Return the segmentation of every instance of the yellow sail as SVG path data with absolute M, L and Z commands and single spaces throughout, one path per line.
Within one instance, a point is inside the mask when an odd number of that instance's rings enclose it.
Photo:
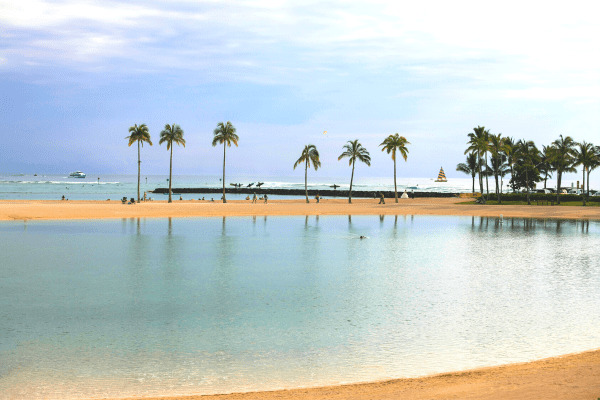
M 435 182 L 447 182 L 447 179 L 444 172 L 442 167 L 441 166 L 437 179 L 436 178 Z

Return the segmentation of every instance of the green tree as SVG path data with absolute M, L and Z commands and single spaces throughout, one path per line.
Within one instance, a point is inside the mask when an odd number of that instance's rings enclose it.
M 554 169 L 550 161 L 550 150 L 548 146 L 543 145 L 542 150 L 540 154 L 541 161 L 538 167 L 540 174 L 543 174 L 544 178 L 544 189 L 548 188 L 547 187 L 547 181 L 548 177 L 552 177 L 552 173 Z
M 171 203 L 172 201 L 172 166 L 173 144 L 181 145 L 185 147 L 186 142 L 183 136 L 184 133 L 180 126 L 176 124 L 171 124 L 173 125 L 166 124 L 164 130 L 160 132 L 160 136 L 159 145 L 166 143 L 168 152 L 170 149 L 170 161 L 169 184 L 169 189 L 168 202 Z
M 574 161 L 574 152 L 575 142 L 569 135 L 565 138 L 560 134 L 560 138 L 554 141 L 549 148 L 550 162 L 552 166 L 557 173 L 557 204 L 560 204 L 560 196 L 562 177 L 563 173 L 577 172 L 573 165 Z
M 395 202 L 398 203 L 398 197 L 396 177 L 396 151 L 399 151 L 406 162 L 407 158 L 408 150 L 406 147 L 407 144 L 410 144 L 404 136 L 400 136 L 396 132 L 395 135 L 389 135 L 379 146 L 383 146 L 382 151 L 387 151 L 388 154 L 392 153 L 392 159 L 394 162 L 394 178 L 395 198 Z
M 507 148 L 509 150 L 507 154 L 506 153 L 507 159 L 507 164 L 510 170 L 511 177 L 511 179 L 514 174 L 514 158 L 513 156 L 516 145 L 514 138 L 510 137 L 505 137 L 504 140 L 504 144 Z M 515 187 L 512 187 L 513 193 L 516 191 Z
M 226 147 L 231 147 L 231 143 L 235 144 L 236 148 L 238 145 L 239 138 L 236 133 L 236 129 L 228 120 L 227 123 L 219 122 L 213 133 L 214 133 L 212 144 L 213 147 L 219 144 L 223 144 L 224 146 L 223 174 L 223 203 L 226 203 L 225 180 L 225 167 L 226 151 Z
M 500 172 L 502 164 L 502 155 L 510 153 L 511 149 L 510 147 L 505 145 L 504 140 L 501 133 L 497 134 L 498 135 L 489 134 L 489 150 L 492 156 L 492 163 L 493 169 L 486 167 L 495 178 L 496 192 L 498 198 L 498 202 L 501 203 L 500 189 L 499 184 L 499 180 Z
M 137 197 L 137 201 L 140 202 L 140 177 L 141 169 L 140 148 L 140 144 L 142 148 L 145 141 L 152 147 L 152 144 L 148 128 L 145 123 L 139 126 L 135 125 L 129 128 L 130 135 L 125 138 L 129 139 L 128 146 L 130 146 L 137 141 L 138 145 L 138 174 Z
M 316 172 L 321 165 L 319 158 L 319 154 L 317 149 L 315 145 L 310 144 L 305 146 L 299 159 L 294 163 L 294 170 L 300 163 L 305 163 L 305 188 L 306 202 L 309 203 L 308 193 L 307 188 L 307 170 L 311 167 L 311 161 Z
M 497 176 L 500 181 L 497 194 L 499 199 L 499 203 L 501 203 L 501 199 L 500 195 L 502 191 L 503 183 L 503 178 L 510 173 L 510 169 L 507 162 L 508 156 L 503 153 L 499 153 L 501 155 L 490 158 L 490 163 L 487 168 L 491 175 Z
M 589 175 L 589 169 L 594 165 L 596 161 L 596 157 L 595 150 L 594 146 L 590 143 L 584 141 L 577 144 L 577 147 L 574 152 L 574 166 L 582 165 L 582 171 L 583 175 L 581 188 L 583 197 L 583 205 L 586 206 L 586 198 L 585 185 L 586 171 Z M 588 195 L 589 193 L 589 184 L 588 186 Z
M 456 168 L 456 171 L 462 172 L 466 174 L 470 174 L 472 177 L 472 192 L 475 193 L 475 178 L 479 170 L 479 165 L 478 165 L 481 161 L 475 153 L 468 153 L 466 159 L 466 163 L 459 163 Z
M 351 203 L 352 189 L 353 179 L 356 159 L 370 166 L 371 159 L 369 153 L 358 141 L 358 139 L 353 141 L 349 141 L 343 148 L 346 150 L 338 157 L 338 160 L 347 157 L 349 158 L 349 163 L 352 167 L 352 171 L 349 194 L 349 203 Z
M 530 199 L 530 189 L 531 185 L 529 179 L 529 171 L 533 171 L 540 162 L 540 158 L 539 151 L 535 145 L 533 141 L 527 141 L 523 140 L 518 141 L 516 150 L 515 155 L 516 160 L 522 168 L 524 168 L 526 176 L 527 202 L 529 206 L 531 204 Z
M 485 127 L 479 126 L 477 128 L 473 128 L 474 132 L 468 134 L 469 138 L 468 147 L 464 154 L 472 152 L 477 154 L 479 160 L 478 169 L 480 188 L 482 195 L 481 199 L 484 205 L 487 199 L 483 191 L 483 176 L 482 167 L 487 164 L 487 159 L 484 164 L 483 160 L 482 162 L 484 154 L 487 158 L 487 154 L 489 147 L 489 143 L 488 138 L 489 132 L 485 130 Z

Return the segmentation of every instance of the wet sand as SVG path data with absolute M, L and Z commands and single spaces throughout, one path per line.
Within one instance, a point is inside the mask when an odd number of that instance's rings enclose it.
M 344 400 L 366 400 L 403 399 L 420 400 L 445 399 L 526 400 L 562 399 L 579 400 L 594 400 L 600 397 L 600 350 L 592 351 L 530 362 L 441 374 L 419 378 L 393 380 L 359 384 L 315 388 L 205 396 L 180 396 L 155 398 L 143 396 L 144 400 L 272 400 L 288 399 L 321 400 L 331 399 Z M 130 398 L 138 400 L 143 398 Z
M 0 220 L 41 220 L 74 219 L 196 217 L 225 216 L 300 215 L 443 215 L 521 218 L 600 219 L 600 207 L 516 206 L 490 206 L 455 204 L 466 200 L 455 198 L 419 198 L 413 199 L 402 199 L 396 204 L 393 199 L 387 199 L 385 205 L 378 204 L 378 200 L 368 199 L 355 199 L 351 205 L 345 199 L 325 199 L 317 204 L 313 199 L 309 205 L 303 200 L 276 200 L 252 204 L 248 201 L 229 201 L 226 205 L 220 202 L 175 200 L 171 205 L 163 201 L 155 201 L 131 205 L 124 205 L 116 201 L 49 201 L 27 200 L 0 200 Z M 405 379 L 329 387 L 207 396 L 187 396 L 154 398 L 174 400 L 213 399 L 224 400 L 293 399 L 421 399 L 583 399 L 588 400 L 600 398 L 600 350 L 587 352 L 526 363 L 449 373 L 413 379 Z
M 392 199 L 387 199 L 385 204 L 378 204 L 379 199 L 354 199 L 352 204 L 348 204 L 347 199 L 325 199 L 318 203 L 313 200 L 308 204 L 303 200 L 273 200 L 265 204 L 260 201 L 255 204 L 245 200 L 230 201 L 226 203 L 205 201 L 183 201 L 175 200 L 170 204 L 164 200 L 144 202 L 131 205 L 123 204 L 119 201 L 70 201 L 18 200 L 0 200 L 0 220 L 102 219 L 107 218 L 142 218 L 234 216 L 248 216 L 337 215 L 442 215 L 471 216 L 517 218 L 600 219 L 600 207 L 593 206 L 579 207 L 510 205 L 475 205 L 455 204 L 466 200 L 457 198 L 420 198 L 415 199 L 400 199 L 398 204 Z

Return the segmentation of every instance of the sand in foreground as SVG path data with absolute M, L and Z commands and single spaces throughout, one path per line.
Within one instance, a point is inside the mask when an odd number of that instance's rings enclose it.
M 418 198 L 416 199 L 400 199 L 399 203 L 395 203 L 393 199 L 387 199 L 386 204 L 381 206 L 376 199 L 355 199 L 352 204 L 348 204 L 347 199 L 326 199 L 317 204 L 313 199 L 308 205 L 304 200 L 274 200 L 265 204 L 261 202 L 253 204 L 249 201 L 237 200 L 226 203 L 205 201 L 182 201 L 176 200 L 170 204 L 165 201 L 155 201 L 131 205 L 124 205 L 117 201 L 55 201 L 33 200 L 0 200 L 0 220 L 77 219 L 195 217 L 223 216 L 304 215 L 446 215 L 491 217 L 522 218 L 600 219 L 600 207 L 573 207 L 510 205 L 473 205 L 455 204 L 465 199 L 451 198 Z
M 448 399 L 525 400 L 563 399 L 578 400 L 594 400 L 600 397 L 600 350 L 586 352 L 532 362 L 443 374 L 413 379 L 403 379 L 370 383 L 307 389 L 303 389 L 207 396 L 187 396 L 154 398 L 144 397 L 143 400 L 259 400 L 290 399 L 323 400 L 329 399 L 350 400 L 408 399 L 415 400 Z

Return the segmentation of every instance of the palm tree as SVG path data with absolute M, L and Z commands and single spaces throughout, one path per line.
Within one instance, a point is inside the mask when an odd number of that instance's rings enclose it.
M 533 141 L 527 141 L 523 140 L 519 140 L 515 154 L 515 157 L 521 164 L 525 169 L 526 174 L 527 200 L 528 205 L 532 204 L 530 203 L 530 190 L 528 176 L 528 172 L 530 168 L 532 169 L 538 164 L 540 159 L 539 155 L 539 151 L 535 145 Z
M 167 143 L 167 150 L 170 151 L 170 162 L 169 185 L 169 193 L 168 202 L 171 203 L 172 201 L 172 164 L 173 144 L 181 145 L 185 147 L 186 142 L 183 138 L 184 133 L 180 126 L 175 124 L 170 125 L 166 123 L 164 130 L 160 134 L 159 146 L 163 143 Z
M 511 177 L 515 176 L 514 175 L 514 168 L 513 170 L 514 163 L 514 159 L 513 155 L 516 144 L 514 138 L 510 137 L 505 137 L 504 140 L 504 144 L 509 151 L 508 150 L 507 157 L 507 163 L 510 170 Z M 515 190 L 514 184 L 512 188 L 514 194 Z
M 349 141 L 343 148 L 346 150 L 337 158 L 340 160 L 345 157 L 349 157 L 349 163 L 352 167 L 352 171 L 349 194 L 349 203 L 351 203 L 351 199 L 353 178 L 354 173 L 355 163 L 357 159 L 362 162 L 370 166 L 371 159 L 369 153 L 358 141 L 358 139 L 353 141 Z
M 585 180 L 587 170 L 589 175 L 589 170 L 595 162 L 596 155 L 594 150 L 594 146 L 590 143 L 584 141 L 578 144 L 578 149 L 575 150 L 575 161 L 574 166 L 582 165 L 582 170 L 583 176 L 582 185 L 583 205 L 586 206 Z M 588 192 L 589 190 L 589 184 L 588 186 Z
M 496 135 L 492 134 L 489 135 L 489 150 L 492 154 L 492 159 L 497 159 L 491 163 L 495 168 L 489 171 L 494 175 L 496 187 L 496 193 L 498 197 L 498 202 L 501 203 L 501 198 L 498 178 L 500 174 L 501 161 L 503 154 L 507 154 L 510 153 L 510 147 L 506 146 L 502 137 L 501 133 Z M 485 169 L 489 169 L 487 165 Z
M 550 161 L 557 174 L 557 204 L 560 204 L 560 187 L 563 173 L 576 172 L 576 170 L 573 166 L 573 159 L 575 142 L 569 135 L 565 138 L 560 134 L 560 138 L 552 142 L 550 149 Z
M 219 122 L 213 133 L 214 133 L 212 144 L 213 147 L 219 144 L 224 144 L 223 178 L 223 203 L 226 203 L 225 182 L 225 169 L 226 147 L 231 147 L 232 141 L 237 147 L 238 145 L 239 138 L 236 133 L 236 129 L 229 120 L 227 123 Z
M 307 188 L 307 170 L 310 166 L 311 161 L 316 172 L 321 165 L 319 158 L 319 154 L 315 145 L 310 144 L 306 145 L 299 159 L 294 163 L 294 170 L 300 164 L 304 162 L 305 164 L 305 186 L 306 202 L 309 203 L 308 193 Z
M 547 186 L 547 181 L 548 177 L 552 177 L 552 173 L 554 169 L 550 161 L 551 156 L 550 155 L 551 152 L 548 146 L 543 145 L 542 150 L 540 155 L 541 161 L 538 167 L 540 173 L 544 174 L 544 190 Z
M 151 147 L 152 145 L 148 128 L 146 124 L 142 124 L 138 127 L 136 123 L 135 125 L 129 128 L 130 136 L 126 137 L 126 139 L 129 139 L 128 146 L 131 146 L 134 142 L 138 141 L 138 174 L 137 197 L 137 201 L 140 201 L 140 172 L 141 167 L 140 152 L 140 143 L 143 148 L 143 143 L 147 142 Z
M 500 180 L 499 186 L 497 187 L 498 201 L 501 205 L 501 198 L 500 196 L 503 185 L 503 177 L 507 175 L 510 171 L 507 161 L 508 156 L 504 153 L 500 153 L 498 157 L 493 157 L 490 159 L 490 163 L 486 169 L 491 172 L 489 173 L 496 177 Z
M 587 195 L 589 198 L 589 192 L 590 188 L 589 181 L 589 175 L 591 171 L 599 167 L 600 167 L 600 146 L 595 146 L 594 149 L 594 160 L 592 164 L 588 170 L 587 177 Z
M 394 176 L 395 198 L 395 202 L 398 203 L 398 198 L 396 178 L 396 151 L 399 151 L 403 157 L 406 162 L 407 158 L 408 150 L 406 147 L 407 144 L 410 144 L 404 136 L 400 136 L 396 132 L 395 135 L 389 135 L 379 146 L 383 146 L 382 151 L 387 151 L 388 154 L 392 153 L 392 159 L 394 162 Z
M 478 156 L 474 153 L 468 153 L 466 159 L 466 163 L 461 163 L 457 165 L 456 170 L 472 176 L 472 192 L 475 193 L 474 184 L 475 186 L 475 178 L 479 170 L 478 161 L 479 161 Z
M 478 172 L 479 178 L 480 188 L 482 195 L 482 201 L 484 205 L 486 202 L 486 198 L 483 192 L 483 177 L 482 166 L 487 164 L 487 160 L 484 165 L 482 161 L 484 153 L 487 158 L 487 152 L 489 148 L 489 144 L 488 139 L 489 132 L 485 130 L 485 127 L 479 126 L 473 129 L 474 131 L 473 133 L 469 133 L 468 135 L 470 139 L 468 143 L 469 147 L 465 150 L 465 154 L 472 152 L 476 153 L 479 159 Z

